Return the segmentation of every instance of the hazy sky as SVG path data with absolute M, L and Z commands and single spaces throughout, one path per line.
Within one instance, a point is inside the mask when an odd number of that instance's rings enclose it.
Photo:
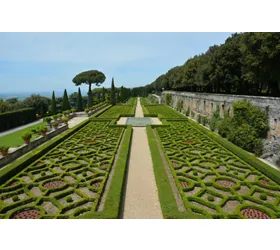
M 209 46 L 223 43 L 232 33 L 0 33 L 0 92 L 26 92 L 61 91 L 66 88 L 70 93 L 78 89 L 72 82 L 73 77 L 80 72 L 87 70 L 94 69 L 102 71 L 106 75 L 106 80 L 103 85 L 106 87 L 110 87 L 112 76 L 114 78 L 116 86 L 134 87 L 148 84 L 155 80 L 158 76 L 166 72 L 171 68 L 178 65 L 182 65 L 188 58 L 206 51 Z M 88 87 L 83 87 L 81 91 L 85 92 Z

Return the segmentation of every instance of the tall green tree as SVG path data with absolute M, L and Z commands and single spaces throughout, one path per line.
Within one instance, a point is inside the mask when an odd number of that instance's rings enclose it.
M 77 110 L 79 111 L 83 111 L 84 109 L 83 105 L 83 101 L 80 88 L 79 86 L 78 90 L 77 105 Z
M 65 88 L 63 97 L 62 102 L 62 108 L 61 106 L 62 110 L 62 111 L 69 110 L 70 110 L 70 103 L 68 97 L 68 95 L 66 90 Z
M 116 94 L 116 103 L 120 103 L 121 101 L 120 100 L 120 96 L 118 91 Z
M 106 101 L 105 100 L 105 88 L 103 86 L 102 91 L 102 102 Z
M 116 105 L 116 92 L 114 84 L 114 78 L 112 78 L 111 89 L 111 99 L 110 97 L 111 103 L 112 105 Z
M 53 90 L 52 96 L 51 111 L 53 115 L 57 113 L 56 104 L 55 92 Z
M 93 104 L 91 87 L 93 83 L 94 84 L 97 86 L 100 86 L 105 80 L 106 79 L 105 75 L 101 72 L 97 70 L 90 70 L 88 71 L 82 72 L 77 75 L 72 79 L 73 83 L 75 83 L 76 86 L 83 84 L 85 84 L 89 85 L 88 94 L 88 102 L 87 104 L 88 108 L 92 106 Z
M 120 102 L 124 102 L 126 97 L 125 96 L 125 90 L 123 86 L 121 86 L 120 91 L 120 97 L 119 98 Z

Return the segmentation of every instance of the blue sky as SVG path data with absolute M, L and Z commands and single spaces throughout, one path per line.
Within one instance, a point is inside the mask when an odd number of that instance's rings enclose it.
M 94 69 L 100 70 L 106 75 L 106 80 L 103 85 L 110 88 L 112 76 L 114 78 L 116 86 L 134 87 L 148 84 L 155 80 L 158 76 L 166 72 L 171 68 L 178 65 L 182 65 L 188 58 L 206 51 L 209 46 L 222 43 L 233 33 L 205 33 L 193 33 L 188 32 L 184 33 L 0 33 L 0 93 L 13 92 L 25 92 L 36 93 L 50 91 L 62 91 L 66 88 L 69 93 L 76 91 L 77 87 L 72 82 L 73 77 L 80 72 L 87 70 Z M 81 88 L 84 93 L 87 89 L 87 85 Z

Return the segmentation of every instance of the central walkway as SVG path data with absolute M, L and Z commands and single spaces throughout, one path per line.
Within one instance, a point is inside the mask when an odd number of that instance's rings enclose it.
M 157 188 L 154 175 L 152 161 L 145 127 L 134 127 L 132 140 L 130 157 L 129 162 L 127 183 L 124 204 L 123 219 L 142 219 L 149 218 L 151 219 L 162 218 L 162 214 L 158 196 Z M 138 98 L 136 110 L 135 117 L 143 117 L 143 113 L 139 98 Z

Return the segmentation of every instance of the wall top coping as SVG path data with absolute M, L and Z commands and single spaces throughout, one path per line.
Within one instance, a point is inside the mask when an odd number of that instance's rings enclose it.
M 245 98 L 251 99 L 255 99 L 269 101 L 269 100 L 272 101 L 280 102 L 280 98 L 278 97 L 257 96 L 243 95 L 224 94 L 210 93 L 192 92 L 187 92 L 173 91 L 164 91 L 163 94 L 167 94 L 167 93 L 180 95 L 196 97 L 194 96 L 204 96 L 211 97 L 209 96 L 218 97 L 230 98 L 229 97 L 236 98 L 247 99 Z

